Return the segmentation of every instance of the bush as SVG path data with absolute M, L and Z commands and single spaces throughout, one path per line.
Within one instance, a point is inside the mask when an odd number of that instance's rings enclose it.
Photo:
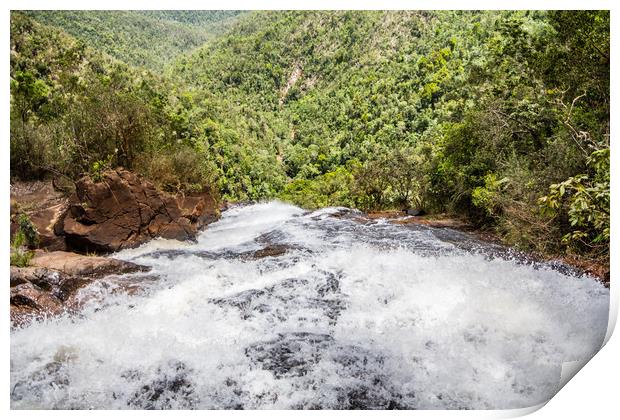
M 609 251 L 610 229 L 610 149 L 606 148 L 592 153 L 588 160 L 588 167 L 592 174 L 581 174 L 571 177 L 564 181 L 550 186 L 548 195 L 541 197 L 539 201 L 544 213 L 556 218 L 561 218 L 563 214 L 567 216 L 570 224 L 569 231 L 562 236 L 562 241 L 571 251 L 580 250 L 593 253 L 607 255 Z
M 484 186 L 474 188 L 471 195 L 473 205 L 485 211 L 490 216 L 497 216 L 501 211 L 501 206 L 498 202 L 506 184 L 510 181 L 505 177 L 498 180 L 496 174 L 491 173 L 484 176 Z
M 38 233 L 27 216 L 23 213 L 18 216 L 18 228 L 10 243 L 10 265 L 20 267 L 25 267 L 29 265 L 34 253 L 27 248 L 38 245 Z
M 279 197 L 280 199 L 291 202 L 304 208 L 313 209 L 329 206 L 340 206 L 353 207 L 357 206 L 350 194 L 350 190 L 353 180 L 353 176 L 345 167 L 341 167 L 336 170 L 319 176 L 312 180 L 300 179 L 294 180 L 286 185 Z
M 18 228 L 18 232 L 23 235 L 23 240 L 19 243 L 32 248 L 38 247 L 39 242 L 39 234 L 36 228 L 26 213 L 20 213 L 17 217 Z
M 138 158 L 137 170 L 163 190 L 174 193 L 182 191 L 187 192 L 194 192 L 201 191 L 206 187 L 210 188 L 216 184 L 216 178 L 214 165 L 208 158 L 191 147 L 182 145 L 182 146 L 164 148 L 158 152 L 152 151 L 144 153 Z

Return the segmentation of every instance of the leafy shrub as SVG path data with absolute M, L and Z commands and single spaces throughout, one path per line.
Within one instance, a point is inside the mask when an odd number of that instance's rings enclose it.
M 39 234 L 36 228 L 26 213 L 20 213 L 17 217 L 18 229 L 23 235 L 23 244 L 30 247 L 37 247 L 39 243 Z
M 562 182 L 550 186 L 548 195 L 539 199 L 543 212 L 554 217 L 559 217 L 561 213 L 566 212 L 571 230 L 562 237 L 562 242 L 570 248 L 580 248 L 599 253 L 608 253 L 610 236 L 610 149 L 606 148 L 592 153 L 588 159 L 588 166 L 594 175 L 582 174 L 573 176 Z
M 96 182 L 102 181 L 103 177 L 103 172 L 112 168 L 113 155 L 109 155 L 105 160 L 100 159 L 92 163 L 90 173 L 91 178 Z M 117 152 L 117 149 L 114 151 Z
M 482 209 L 490 216 L 497 216 L 501 209 L 498 201 L 503 189 L 509 181 L 509 179 L 505 177 L 499 180 L 497 178 L 496 174 L 491 173 L 484 176 L 484 186 L 474 188 L 471 195 L 473 205 Z
M 17 216 L 17 221 L 18 227 L 16 232 L 11 241 L 10 248 L 10 264 L 15 266 L 22 267 L 28 266 L 34 254 L 35 253 L 27 248 L 38 246 L 38 232 L 26 214 L 22 213 Z

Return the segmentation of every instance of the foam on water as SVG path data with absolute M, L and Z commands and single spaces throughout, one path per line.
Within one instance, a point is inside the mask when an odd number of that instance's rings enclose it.
M 100 298 L 87 305 L 81 315 L 36 323 L 11 333 L 11 404 L 13 408 L 522 408 L 548 400 L 558 388 L 562 362 L 590 358 L 600 347 L 607 327 L 609 291 L 591 278 L 564 274 L 543 265 L 535 266 L 511 259 L 492 257 L 495 247 L 483 245 L 460 233 L 417 226 L 397 226 L 382 222 L 360 224 L 344 209 L 324 209 L 313 213 L 285 204 L 273 202 L 229 209 L 193 243 L 157 240 L 115 256 L 151 266 L 159 280 L 146 284 L 141 293 L 110 293 L 91 285 Z M 288 247 L 286 254 L 257 259 L 242 257 L 271 243 Z

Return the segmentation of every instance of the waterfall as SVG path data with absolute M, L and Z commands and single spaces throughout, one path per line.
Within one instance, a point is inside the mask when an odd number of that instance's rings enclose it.
M 607 329 L 610 291 L 592 278 L 555 265 L 532 262 L 500 246 L 484 243 L 457 231 L 412 224 L 398 225 L 382 220 L 369 220 L 356 210 L 331 208 L 310 212 L 277 201 L 230 208 L 223 213 L 221 220 L 209 226 L 194 243 L 156 239 L 138 248 L 119 252 L 114 257 L 153 267 L 149 279 L 115 276 L 97 281 L 81 291 L 86 305 L 77 317 L 68 315 L 32 324 L 11 332 L 11 408 L 84 408 L 107 409 L 142 408 L 318 408 L 499 409 L 528 407 L 550 399 L 558 389 L 562 362 L 591 358 L 600 348 Z

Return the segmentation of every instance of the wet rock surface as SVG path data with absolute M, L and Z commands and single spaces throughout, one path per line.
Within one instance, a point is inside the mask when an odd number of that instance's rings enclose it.
M 312 278 L 289 278 L 270 286 L 260 289 L 250 289 L 225 297 L 210 300 L 211 303 L 222 306 L 229 306 L 237 309 L 242 319 L 247 319 L 258 315 L 265 316 L 276 322 L 291 320 L 325 322 L 329 325 L 334 325 L 342 311 L 346 309 L 346 303 L 343 295 L 339 293 L 339 282 L 336 274 L 317 270 L 317 276 Z
M 383 372 L 383 357 L 358 346 L 341 345 L 329 335 L 306 332 L 279 333 L 276 339 L 256 343 L 246 348 L 245 353 L 254 365 L 270 372 L 278 379 L 321 375 L 320 369 L 328 366 L 347 379 L 328 388 L 330 398 L 324 398 L 323 402 L 309 401 L 294 408 L 307 409 L 401 409 L 409 408 L 402 401 L 402 396 Z M 410 400 L 415 395 L 409 395 Z
M 255 344 L 249 347 L 245 351 L 246 355 L 256 364 L 260 365 L 262 368 L 271 371 L 277 379 L 286 376 L 302 376 L 308 373 L 310 369 L 319 362 L 323 350 L 327 348 L 334 340 L 328 335 L 302 332 L 298 333 L 279 334 L 278 339 Z
M 283 255 L 290 251 L 297 250 L 302 250 L 302 248 L 287 244 L 273 244 L 257 250 L 245 251 L 231 250 L 211 251 L 189 250 L 178 250 L 174 249 L 166 250 L 160 250 L 148 253 L 144 256 L 155 258 L 171 258 L 192 256 L 206 260 L 226 259 L 231 260 L 238 259 L 243 261 L 252 260 L 257 260 L 270 257 L 278 257 Z M 309 253 L 310 250 L 303 250 Z
M 34 284 L 30 283 L 24 283 L 11 288 L 10 296 L 11 312 L 11 320 L 13 324 L 20 324 L 26 322 L 32 318 L 40 319 L 61 314 L 64 310 L 63 302 L 54 294 L 47 292 Z
M 195 392 L 192 382 L 188 377 L 193 372 L 183 362 L 177 361 L 173 361 L 168 363 L 165 369 L 160 367 L 156 372 L 156 379 L 151 380 L 143 384 L 144 379 L 140 373 L 136 371 L 125 372 L 121 376 L 131 383 L 136 383 L 141 384 L 135 392 L 131 395 L 127 401 L 127 407 L 132 408 L 145 409 L 149 410 L 156 409 L 190 409 L 195 408 L 198 397 Z
M 54 252 L 37 252 L 31 261 L 31 265 L 61 272 L 69 276 L 80 276 L 94 278 L 99 278 L 107 275 L 118 274 L 124 274 L 148 271 L 148 267 L 130 262 L 112 258 L 97 256 L 88 256 L 70 252 L 56 251 Z
M 11 295 L 10 303 L 11 323 L 13 327 L 24 326 L 33 321 L 56 316 L 66 313 L 74 313 L 86 302 L 78 296 L 78 292 L 95 281 L 113 275 L 124 275 L 135 274 L 140 275 L 149 271 L 148 267 L 133 263 L 112 258 L 79 255 L 74 253 L 59 251 L 52 252 L 38 252 L 31 261 L 32 267 L 11 267 L 10 273 Z
M 50 290 L 54 287 L 60 284 L 61 277 L 57 271 L 42 267 L 18 267 L 10 266 L 10 286 L 14 287 L 24 283 L 32 283 L 44 290 Z

